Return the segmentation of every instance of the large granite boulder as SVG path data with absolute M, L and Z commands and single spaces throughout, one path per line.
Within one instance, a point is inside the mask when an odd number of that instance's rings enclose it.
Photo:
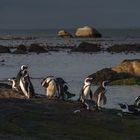
M 139 76 L 140 78 L 140 59 L 129 59 L 131 60 L 127 59 L 123 61 L 119 64 L 113 67 L 112 66 L 112 70 L 117 72 L 118 73 L 122 73 L 123 72 L 131 74 L 135 76 Z
M 62 30 L 58 31 L 57 35 L 59 36 L 57 37 L 62 37 L 63 38 L 68 37 L 72 37 L 72 35 L 66 31 L 65 30 Z
M 79 44 L 80 45 L 76 47 L 71 50 L 71 51 L 78 52 L 96 52 L 101 51 L 100 45 L 99 44 L 95 44 L 86 42 L 83 42 Z
M 83 26 L 85 27 L 78 28 L 75 33 L 75 36 L 78 37 L 101 37 L 102 36 L 97 30 L 93 28 L 88 26 Z
M 0 45 L 0 53 L 11 53 L 10 49 L 7 47 Z

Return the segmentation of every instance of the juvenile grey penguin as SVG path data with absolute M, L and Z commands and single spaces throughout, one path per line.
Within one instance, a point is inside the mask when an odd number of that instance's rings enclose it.
M 45 78 L 41 81 L 42 88 L 43 86 L 45 88 L 45 92 L 46 96 L 50 99 L 52 98 L 56 98 L 59 97 L 57 89 L 56 80 L 55 82 L 55 77 L 53 76 L 49 76 Z
M 97 89 L 94 93 L 93 95 L 93 99 L 94 99 L 96 103 L 97 109 L 101 109 L 101 104 L 105 105 L 107 101 L 107 99 L 105 95 L 105 94 L 107 90 L 107 85 L 108 81 L 103 81 L 102 83 Z
M 35 95 L 34 89 L 32 84 L 28 73 L 26 69 L 21 72 L 21 77 L 19 83 L 21 89 L 23 93 L 28 99 L 34 97 Z

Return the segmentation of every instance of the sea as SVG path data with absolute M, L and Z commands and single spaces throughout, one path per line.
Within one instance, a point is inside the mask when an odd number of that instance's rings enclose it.
M 56 52 L 53 51 L 51 52 L 39 54 L 33 53 L 18 55 L 20 54 L 0 54 L 0 82 L 8 82 L 8 78 L 11 78 L 16 76 L 19 70 L 21 65 L 24 64 L 28 65 L 29 69 L 29 73 L 33 84 L 35 89 L 35 92 L 39 94 L 44 94 L 45 92 L 41 85 L 41 80 L 47 76 L 52 75 L 56 77 L 62 77 L 68 84 L 70 92 L 71 92 L 77 95 L 71 99 L 73 100 L 77 100 L 84 80 L 87 76 L 95 72 L 104 68 L 109 68 L 115 65 L 121 63 L 125 59 L 140 59 L 140 53 L 127 53 L 129 54 L 121 53 L 111 54 L 107 52 L 89 53 L 83 53 L 73 52 L 71 53 L 66 49 Z M 58 29 L 24 30 L 10 30 L 2 29 L 0 32 L 0 45 L 11 47 L 16 47 L 21 44 L 28 45 L 33 44 L 31 43 L 36 43 L 48 46 L 69 46 L 74 47 L 83 41 L 93 42 L 100 43 L 102 47 L 107 47 L 113 44 L 140 44 L 140 29 L 99 29 L 99 31 L 103 37 L 101 38 L 61 38 L 57 37 Z M 118 103 L 124 102 L 132 105 L 136 97 L 140 95 L 140 86 L 138 85 L 129 86 L 125 85 L 119 86 L 109 86 L 106 94 L 107 98 L 107 104 L 104 106 L 107 108 L 119 108 Z M 73 36 L 75 29 L 67 29 L 66 31 L 70 32 Z M 92 86 L 93 93 L 97 88 L 97 86 Z

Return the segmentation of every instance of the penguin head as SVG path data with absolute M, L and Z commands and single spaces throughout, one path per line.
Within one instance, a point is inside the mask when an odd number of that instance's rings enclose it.
M 108 81 L 103 81 L 102 84 L 103 87 L 106 87 L 108 83 Z
M 27 65 L 23 65 L 19 68 L 22 70 L 28 69 L 28 66 Z
M 16 78 L 14 76 L 13 78 L 9 78 L 8 81 L 10 81 L 12 83 L 16 83 Z
M 88 77 L 84 80 L 84 84 L 87 85 L 91 85 L 93 81 L 93 78 Z

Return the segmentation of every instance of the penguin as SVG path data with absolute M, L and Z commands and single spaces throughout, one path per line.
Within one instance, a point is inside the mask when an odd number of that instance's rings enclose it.
M 127 114 L 138 115 L 140 114 L 140 108 L 135 106 L 136 105 L 129 105 L 125 103 L 120 103 L 119 105 L 123 114 Z
M 103 81 L 94 93 L 93 95 L 93 99 L 95 100 L 97 108 L 99 111 L 101 108 L 101 104 L 105 105 L 107 101 L 107 99 L 105 95 L 105 94 L 107 90 L 107 85 L 108 81 Z
M 93 93 L 91 89 L 92 80 L 94 79 L 90 78 L 87 77 L 86 79 L 85 77 L 84 84 L 81 89 L 79 99 L 78 100 L 82 101 L 83 103 L 85 99 L 91 99 L 92 101 Z
M 46 95 L 49 99 L 54 98 L 58 98 L 59 97 L 58 92 L 58 88 L 56 84 L 55 77 L 53 76 L 49 76 L 45 78 L 41 81 L 42 88 L 43 86 L 45 89 L 45 93 Z
M 22 71 L 29 69 L 28 68 L 28 66 L 26 65 L 21 65 L 20 70 L 17 75 L 16 78 L 16 83 L 18 87 L 19 85 L 20 79 L 22 75 Z
M 12 84 L 12 89 L 18 92 L 19 90 L 16 84 L 16 82 L 17 82 L 15 77 L 12 78 L 7 80 L 10 81 Z
M 32 83 L 31 83 L 29 75 L 26 69 L 25 69 L 21 71 L 21 75 L 19 83 L 21 90 L 23 93 L 28 99 L 34 97 L 35 95 L 34 89 Z
M 67 83 L 63 78 L 59 77 L 57 79 L 56 77 L 56 82 L 58 93 L 60 99 L 65 100 L 66 100 L 75 96 L 75 94 L 71 93 L 68 91 L 68 87 Z
M 134 105 L 138 107 L 140 107 L 140 96 L 139 96 L 135 98 Z

